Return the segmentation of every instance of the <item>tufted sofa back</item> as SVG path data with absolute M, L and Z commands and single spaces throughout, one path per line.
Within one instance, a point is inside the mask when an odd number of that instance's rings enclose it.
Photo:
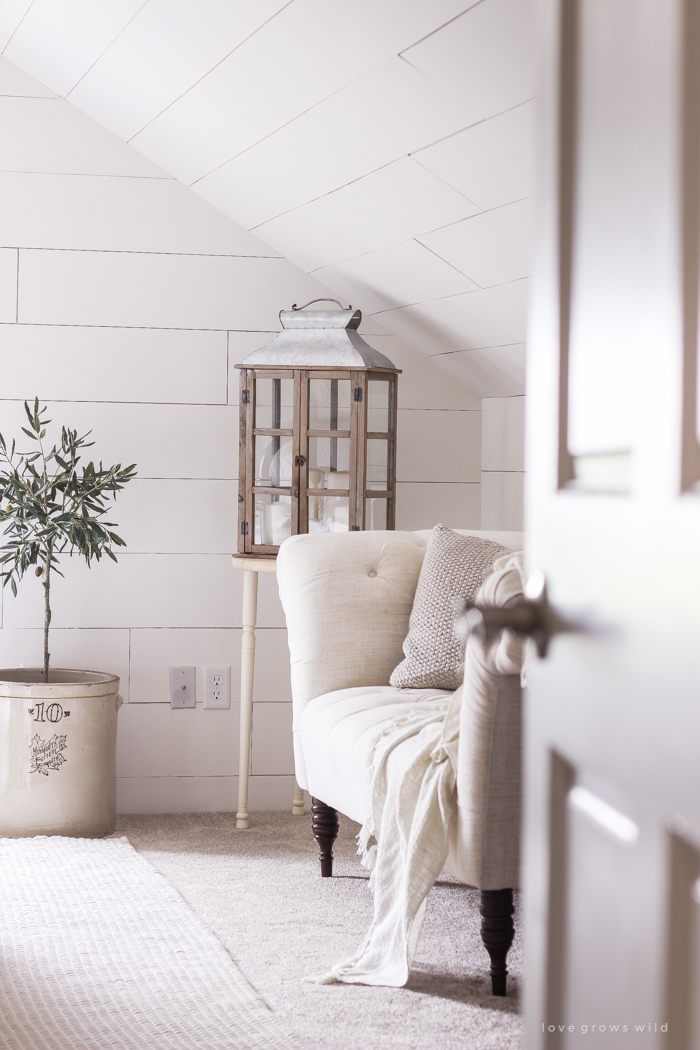
M 355 686 L 388 685 L 391 673 L 403 656 L 402 644 L 406 636 L 415 591 L 431 530 L 412 532 L 397 531 L 298 535 L 283 542 L 277 559 L 277 578 L 288 629 L 295 724 L 309 700 L 325 693 Z M 454 530 L 463 535 L 481 536 L 517 550 L 523 546 L 523 533 L 470 530 Z

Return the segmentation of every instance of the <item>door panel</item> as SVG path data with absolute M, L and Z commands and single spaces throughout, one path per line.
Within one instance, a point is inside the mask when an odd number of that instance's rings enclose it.
M 555 637 L 546 660 L 530 662 L 526 736 L 526 1047 L 614 1046 L 700 1048 L 693 998 L 700 987 L 695 870 L 700 838 L 700 504 L 692 489 L 700 474 L 695 456 L 698 271 L 698 113 L 696 86 L 698 0 L 543 0 L 542 38 L 548 58 L 543 96 L 544 158 L 541 234 L 529 339 L 526 503 L 529 567 L 545 571 L 552 603 L 590 624 L 586 632 Z M 629 842 L 610 829 L 638 828 Z

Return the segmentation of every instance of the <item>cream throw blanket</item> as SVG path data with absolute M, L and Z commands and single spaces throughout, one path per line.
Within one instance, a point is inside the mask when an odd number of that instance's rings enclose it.
M 467 645 L 464 685 L 449 697 L 427 701 L 412 713 L 389 723 L 375 744 L 371 769 L 371 815 L 360 832 L 359 845 L 364 864 L 373 869 L 370 885 L 374 892 L 374 915 L 371 927 L 356 953 L 334 966 L 327 975 L 314 979 L 320 983 L 353 983 L 400 987 L 408 980 L 422 925 L 429 893 L 448 856 L 451 829 L 457 817 L 456 775 L 461 709 L 466 690 L 485 687 L 491 674 L 519 674 L 522 661 L 522 642 L 506 631 L 490 648 L 472 636 Z M 500 605 L 522 590 L 522 564 L 520 554 L 508 554 L 494 562 L 494 571 L 483 584 L 476 599 L 483 604 Z M 377 845 L 369 844 L 376 837 Z

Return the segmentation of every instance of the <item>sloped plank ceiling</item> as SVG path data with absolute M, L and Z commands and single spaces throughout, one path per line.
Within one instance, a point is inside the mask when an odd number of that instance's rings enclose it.
M 536 61 L 531 0 L 244 0 L 11 0 L 0 9 L 0 50 L 11 61 L 114 132 L 212 204 L 443 367 L 483 397 L 523 393 L 526 302 L 531 253 Z

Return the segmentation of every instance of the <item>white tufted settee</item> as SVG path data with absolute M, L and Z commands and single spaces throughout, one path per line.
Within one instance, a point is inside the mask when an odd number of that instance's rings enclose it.
M 328 806 L 362 823 L 368 812 L 368 771 L 371 751 L 384 723 L 432 695 L 445 696 L 442 690 L 399 690 L 389 687 L 390 674 L 403 657 L 402 647 L 430 531 L 396 532 L 296 535 L 281 545 L 277 566 L 278 584 L 287 622 L 291 662 L 296 777 L 300 785 Z M 464 697 L 461 718 L 457 782 L 459 822 L 447 865 L 449 871 L 469 884 L 488 890 L 517 886 L 520 785 L 520 684 L 518 675 L 493 668 L 485 695 Z M 522 547 L 522 533 L 456 530 L 471 535 L 492 539 L 514 550 Z M 513 594 L 501 595 L 503 605 Z
M 441 690 L 393 689 L 389 683 L 391 673 L 403 657 L 402 644 L 407 634 L 415 590 L 431 531 L 297 535 L 284 541 L 277 562 L 278 584 L 287 622 L 293 701 L 293 736 L 297 782 L 312 794 L 313 830 L 320 849 L 322 876 L 332 876 L 332 846 L 338 830 L 337 810 L 363 824 L 369 809 L 369 773 L 373 748 L 387 723 L 434 696 L 451 695 Z M 481 889 L 482 936 L 491 956 L 494 994 L 505 995 L 505 958 L 512 939 L 512 888 L 518 886 L 520 803 L 521 733 L 520 643 L 483 647 L 471 665 L 462 700 L 456 781 L 458 819 L 453 824 L 446 870 L 467 884 Z M 489 599 L 490 604 L 503 605 L 521 595 L 519 574 L 510 572 Z M 455 530 L 463 534 L 492 539 L 513 550 L 523 547 L 522 533 Z

